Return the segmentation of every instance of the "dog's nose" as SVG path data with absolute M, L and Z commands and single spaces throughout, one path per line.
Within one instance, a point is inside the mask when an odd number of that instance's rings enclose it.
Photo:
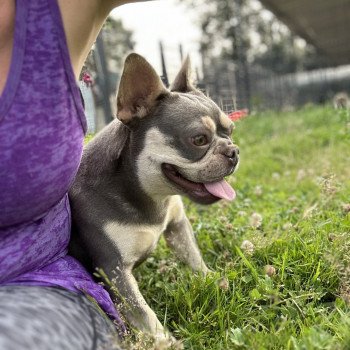
M 218 154 L 217 153 L 224 155 L 229 158 L 235 163 L 239 162 L 238 161 L 239 155 L 239 150 L 238 146 L 229 141 L 230 142 L 220 142 L 214 152 L 214 154 Z
M 239 156 L 239 150 L 238 146 L 237 146 L 233 144 L 229 144 L 224 150 L 223 154 L 229 158 L 231 159 L 234 164 L 237 164 Z
M 234 160 L 238 159 L 239 154 L 239 150 L 238 146 L 234 145 L 230 145 L 230 146 L 227 152 L 226 151 L 226 155 L 230 158 Z

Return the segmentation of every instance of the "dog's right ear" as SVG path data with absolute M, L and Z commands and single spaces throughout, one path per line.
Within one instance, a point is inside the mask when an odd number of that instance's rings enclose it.
M 117 118 L 125 124 L 127 124 L 135 118 L 144 118 L 156 104 L 159 96 L 169 92 L 163 84 L 159 76 L 150 64 L 140 55 L 133 53 L 126 58 L 122 75 L 119 86 L 117 98 Z
M 193 85 L 191 79 L 191 63 L 190 58 L 188 55 L 183 63 L 181 68 L 174 81 L 171 85 L 170 87 L 170 91 L 175 92 L 180 92 L 184 93 L 196 91 L 196 89 Z

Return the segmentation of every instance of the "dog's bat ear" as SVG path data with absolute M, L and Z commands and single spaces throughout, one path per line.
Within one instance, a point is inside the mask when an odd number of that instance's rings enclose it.
M 173 83 L 171 84 L 170 89 L 173 92 L 182 92 L 184 93 L 192 91 L 196 91 L 196 88 L 192 85 L 191 78 L 191 63 L 190 58 L 188 55 L 185 60 L 182 65 L 182 66 Z
M 169 93 L 156 72 L 150 64 L 140 55 L 133 53 L 126 58 L 122 75 L 120 81 L 117 97 L 117 118 L 124 123 L 127 124 L 134 118 L 144 118 L 156 104 L 159 96 L 166 93 Z

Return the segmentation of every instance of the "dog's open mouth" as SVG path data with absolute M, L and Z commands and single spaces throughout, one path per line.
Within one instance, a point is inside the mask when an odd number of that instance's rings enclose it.
M 189 196 L 193 201 L 203 204 L 211 204 L 221 199 L 233 200 L 236 196 L 235 192 L 231 186 L 223 179 L 219 181 L 207 183 L 199 183 L 191 181 L 187 179 L 177 171 L 177 169 L 172 164 L 162 163 L 162 171 L 169 181 L 176 185 L 176 187 Z

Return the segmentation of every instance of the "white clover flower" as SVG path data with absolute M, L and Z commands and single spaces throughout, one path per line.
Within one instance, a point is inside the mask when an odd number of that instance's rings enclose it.
M 293 224 L 289 222 L 288 222 L 284 224 L 283 223 L 282 229 L 285 230 L 291 230 L 289 229 L 293 228 Z
M 300 181 L 305 178 L 306 174 L 305 170 L 303 169 L 299 169 L 298 173 L 297 174 L 297 178 L 296 176 L 297 181 Z
M 256 186 L 254 190 L 254 194 L 257 196 L 261 196 L 263 193 L 262 187 L 259 185 L 257 186 Z
M 290 211 L 292 212 L 290 213 L 296 213 L 300 211 L 300 208 L 299 208 L 295 206 L 293 207 L 292 207 Z
M 289 197 L 288 200 L 288 201 L 292 203 L 292 202 L 296 202 L 297 201 L 297 197 L 294 195 L 293 195 Z
M 343 211 L 346 213 L 350 213 L 350 203 L 345 203 L 347 204 L 343 204 L 342 207 Z
M 258 213 L 253 213 L 250 218 L 250 225 L 255 228 L 259 228 L 262 224 L 262 219 L 263 221 L 262 215 Z
M 274 266 L 270 265 L 266 265 L 264 268 L 264 271 L 265 275 L 269 276 L 270 277 L 274 276 L 276 274 L 276 270 Z
M 244 205 L 249 206 L 251 203 L 251 199 L 249 198 L 245 198 L 243 201 Z
M 218 287 L 223 290 L 226 291 L 229 289 L 229 282 L 227 278 L 225 277 L 221 277 L 223 278 L 220 278 L 217 282 Z
M 336 180 L 336 176 L 333 174 L 329 174 L 331 175 L 326 176 L 323 178 L 322 187 L 322 191 L 327 195 L 332 195 L 336 193 L 338 189 L 337 186 Z
M 255 248 L 253 243 L 248 240 L 244 240 L 241 245 L 240 248 L 243 252 L 249 255 L 252 255 L 254 252 Z

